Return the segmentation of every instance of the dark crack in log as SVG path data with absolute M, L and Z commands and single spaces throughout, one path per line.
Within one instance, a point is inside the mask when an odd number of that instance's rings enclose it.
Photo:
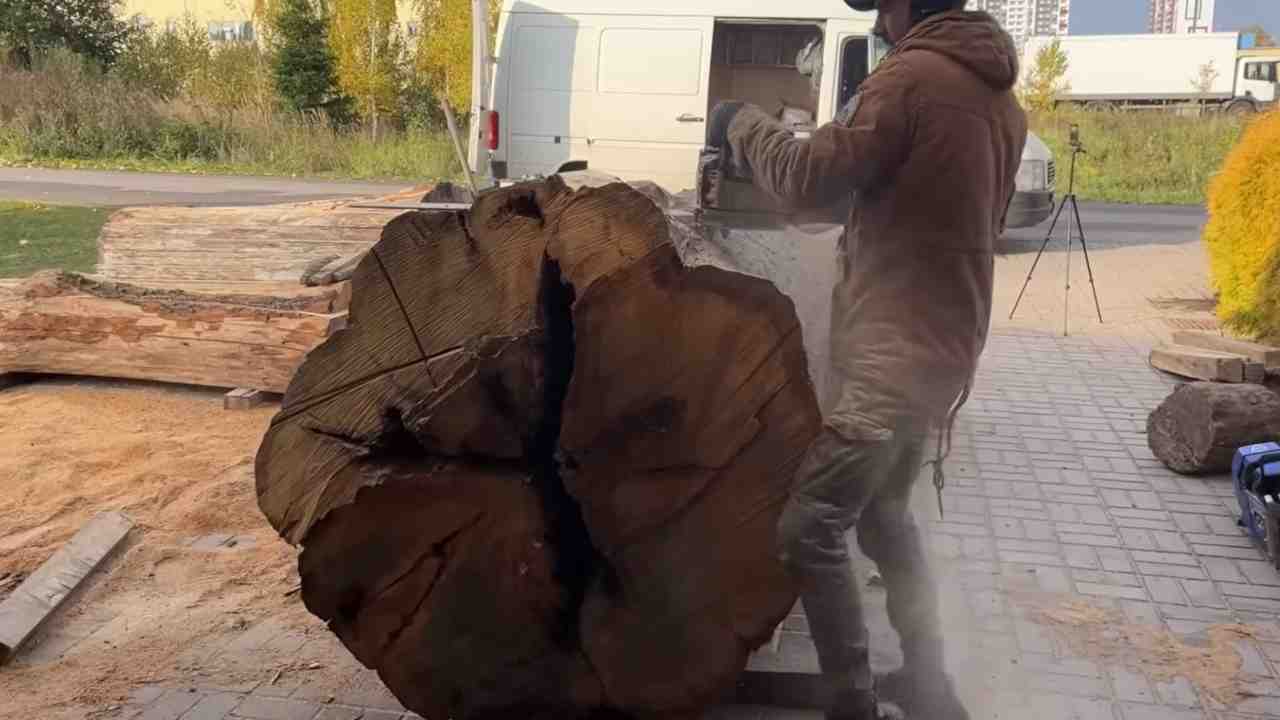
M 301 546 L 302 600 L 410 708 L 432 720 L 482 718 L 669 717 L 693 715 L 731 688 L 751 649 L 764 642 L 795 601 L 794 589 L 774 558 L 774 526 L 801 455 L 820 426 L 794 307 L 770 282 L 740 272 L 686 224 L 670 221 L 651 199 L 623 184 L 573 188 L 553 178 L 484 194 L 467 214 L 401 215 L 353 273 L 349 326 L 312 353 L 296 375 L 258 454 L 257 479 L 261 510 L 286 539 Z

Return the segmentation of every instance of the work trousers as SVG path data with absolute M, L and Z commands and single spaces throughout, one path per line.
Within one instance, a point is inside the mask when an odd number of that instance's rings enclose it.
M 838 431 L 828 424 L 809 449 L 798 470 L 796 486 L 780 517 L 778 531 L 779 556 L 799 584 L 801 598 L 823 673 L 845 689 L 871 689 L 873 683 L 869 661 L 868 640 L 859 590 L 846 545 L 846 532 L 855 528 L 860 549 L 877 564 L 886 589 L 890 621 L 901 638 L 906 667 L 923 670 L 941 669 L 942 653 L 936 590 L 929 573 L 922 540 L 909 507 L 912 486 L 919 473 L 929 425 L 907 419 L 888 429 L 872 423 L 841 423 Z

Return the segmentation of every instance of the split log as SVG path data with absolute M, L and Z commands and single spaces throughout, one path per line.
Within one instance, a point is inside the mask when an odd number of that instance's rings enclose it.
M 248 387 L 282 393 L 307 352 L 324 340 L 345 314 L 311 312 L 318 307 L 331 307 L 340 293 L 335 288 L 322 295 L 311 291 L 296 297 L 193 293 L 174 289 L 158 289 L 98 280 L 74 274 L 46 270 L 15 286 L 0 289 L 0 373 L 70 374 L 170 382 L 221 387 Z
M 751 650 L 764 643 L 795 601 L 794 588 L 774 556 L 774 527 L 800 457 L 821 425 L 794 305 L 768 281 L 744 274 L 716 247 L 625 184 L 574 188 L 555 177 L 483 194 L 469 212 L 398 216 L 354 272 L 349 325 L 311 353 L 293 381 L 256 457 L 260 509 L 286 540 L 301 545 L 302 600 L 409 708 L 429 718 L 574 718 L 612 711 L 638 716 L 691 716 L 730 691 Z
M 1280 367 L 1280 348 L 1203 331 L 1176 331 L 1173 335 L 1174 343 L 1185 346 L 1193 346 L 1242 356 L 1255 363 L 1259 363 L 1266 367 Z
M 1180 386 L 1150 414 L 1147 427 L 1149 445 L 1155 457 L 1175 472 L 1192 475 L 1221 473 L 1229 471 L 1233 454 L 1239 446 L 1280 438 L 1280 396 L 1260 385 L 1195 382 Z

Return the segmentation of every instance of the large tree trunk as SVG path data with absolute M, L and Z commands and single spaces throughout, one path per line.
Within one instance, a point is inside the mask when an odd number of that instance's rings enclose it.
M 349 326 L 313 352 L 295 377 L 257 456 L 257 483 L 261 510 L 288 541 L 301 545 L 302 600 L 412 709 L 430 718 L 570 718 L 612 709 L 641 716 L 692 714 L 730 690 L 751 649 L 763 643 L 794 602 L 794 589 L 774 556 L 774 527 L 798 461 L 821 423 L 793 304 L 768 281 L 739 273 L 723 254 L 626 185 L 571 189 L 559 177 L 484 194 L 469 213 L 407 214 L 394 220 L 354 273 Z
M 1170 469 L 1183 474 L 1207 474 L 1228 472 L 1235 450 L 1240 446 L 1280 438 L 1280 397 L 1262 385 L 1195 382 L 1180 386 L 1150 414 L 1147 427 L 1149 445 L 1154 455 Z
M 226 387 L 247 387 L 282 393 L 306 354 L 344 321 L 345 314 L 337 310 L 341 289 L 277 288 L 282 295 L 253 295 L 219 292 L 194 293 L 179 289 L 150 288 L 93 279 L 79 275 L 48 270 L 0 291 L 0 374 L 20 372 L 100 376 Z

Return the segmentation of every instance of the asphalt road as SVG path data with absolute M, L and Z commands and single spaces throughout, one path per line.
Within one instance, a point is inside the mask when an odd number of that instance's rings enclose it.
M 156 205 L 253 205 L 360 196 L 384 195 L 404 189 L 413 183 L 379 183 L 301 180 L 291 178 L 143 173 L 116 171 L 64 170 L 30 168 L 0 168 L 0 200 L 41 202 L 45 203 L 99 206 Z
M 1129 205 L 1083 202 L 1079 204 L 1081 222 L 1089 249 L 1097 248 L 1156 244 L 1179 244 L 1195 242 L 1200 238 L 1200 231 L 1207 218 L 1205 208 L 1195 206 L 1165 206 Z M 1036 227 L 1009 230 L 1001 241 L 999 249 L 1006 253 L 1036 252 L 1043 245 L 1052 221 L 1052 217 Z M 1067 213 L 1063 212 L 1048 250 L 1065 250 Z M 1072 233 L 1077 236 L 1073 223 Z

